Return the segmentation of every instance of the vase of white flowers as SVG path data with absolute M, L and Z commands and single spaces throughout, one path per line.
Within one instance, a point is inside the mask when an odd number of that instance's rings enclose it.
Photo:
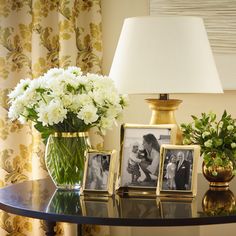
M 10 106 L 8 115 L 10 119 L 14 120 L 18 119 L 22 124 L 30 121 L 34 122 L 34 126 L 40 133 L 45 143 L 47 143 L 45 156 L 46 160 L 46 165 L 50 175 L 58 188 L 80 188 L 84 167 L 84 161 L 86 153 L 90 146 L 88 135 L 88 130 L 93 127 L 97 127 L 100 133 L 104 135 L 106 130 L 111 128 L 121 114 L 123 109 L 127 104 L 126 96 L 119 95 L 112 80 L 108 77 L 95 74 L 89 74 L 84 75 L 79 67 L 68 67 L 67 69 L 57 68 L 51 69 L 42 76 L 34 80 L 26 79 L 19 82 L 13 91 L 9 94 Z

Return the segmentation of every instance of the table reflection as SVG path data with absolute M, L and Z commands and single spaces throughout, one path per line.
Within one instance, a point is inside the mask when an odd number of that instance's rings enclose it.
M 57 189 L 52 196 L 47 207 L 47 212 L 55 213 L 60 214 L 66 214 L 81 215 L 82 209 L 81 211 L 80 196 L 79 191 L 66 191 Z
M 219 189 L 215 188 L 217 189 L 209 189 L 205 194 L 202 200 L 202 206 L 203 212 L 207 215 L 213 216 L 222 215 L 220 216 L 234 214 L 236 213 L 236 206 L 235 197 L 232 191 L 230 190 L 223 190 Z
M 69 191 L 57 190 L 51 179 L 32 180 L 13 185 L 0 189 L 0 208 L 6 211 L 15 214 L 54 221 L 67 222 L 82 224 L 93 224 L 143 226 L 150 226 L 197 225 L 212 224 L 213 222 L 222 223 L 231 223 L 236 222 L 236 202 L 234 194 L 236 191 L 236 179 L 231 181 L 230 190 L 224 191 L 218 191 L 208 190 L 208 183 L 202 175 L 198 175 L 198 184 L 196 197 L 192 198 L 184 198 L 179 195 L 164 198 L 145 196 L 140 197 L 122 196 L 115 195 L 111 197 L 101 198 L 98 196 L 81 197 L 78 191 Z
M 64 214 L 79 215 L 93 217 L 101 217 L 106 218 L 110 217 L 121 218 L 141 218 L 145 219 L 156 218 L 188 218 L 221 215 L 228 215 L 236 213 L 236 203 L 234 194 L 231 190 L 219 191 L 209 189 L 204 195 L 202 199 L 202 209 L 197 211 L 197 198 L 180 198 L 176 197 L 175 199 L 167 198 L 151 198 L 139 197 L 133 198 L 123 197 L 116 195 L 112 197 L 102 198 L 98 197 L 88 197 L 80 196 L 79 191 L 71 191 L 55 190 L 55 191 L 50 200 L 47 207 L 47 212 L 59 214 Z
M 128 218 L 132 217 L 139 218 L 159 218 L 161 217 L 160 210 L 159 199 L 153 198 L 154 199 L 148 198 L 129 198 L 116 196 L 116 203 L 119 214 L 119 217 L 124 218 Z
M 185 199 L 167 200 L 166 199 L 160 201 L 161 211 L 162 218 L 188 218 L 193 216 L 196 208 L 194 199 Z

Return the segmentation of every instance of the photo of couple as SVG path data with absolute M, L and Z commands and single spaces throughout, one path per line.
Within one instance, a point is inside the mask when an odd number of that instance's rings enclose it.
M 173 150 L 173 149 L 167 151 L 164 157 L 164 164 L 162 180 L 162 190 L 190 190 L 191 188 L 191 183 L 193 160 L 193 150 Z
M 126 129 L 124 140 L 123 153 L 122 158 L 121 181 L 121 187 L 156 187 L 157 185 L 159 169 L 160 157 L 160 147 L 162 143 L 166 144 L 170 143 L 170 129 L 150 129 L 144 128 L 142 129 Z

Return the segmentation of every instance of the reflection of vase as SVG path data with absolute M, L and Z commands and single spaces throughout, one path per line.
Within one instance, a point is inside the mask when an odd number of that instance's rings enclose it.
M 56 186 L 60 189 L 80 189 L 82 181 L 84 169 L 84 163 L 88 150 L 90 146 L 89 140 L 87 132 L 63 132 L 61 133 L 56 133 L 50 136 L 47 143 L 45 155 L 45 160 L 48 171 Z
M 206 213 L 208 215 L 228 215 L 234 211 L 236 206 L 234 195 L 230 190 L 217 191 L 215 190 L 208 190 L 205 194 L 202 201 L 202 206 L 204 213 Z
M 76 214 L 81 214 L 80 195 L 79 191 L 66 191 L 58 189 L 56 189 L 47 207 L 47 211 L 48 213 L 67 214 L 75 215 Z
M 229 185 L 229 180 L 230 182 L 233 178 L 234 177 L 233 172 L 233 165 L 231 161 L 228 166 L 222 167 L 223 166 L 206 167 L 205 163 L 203 162 L 202 168 L 202 172 L 205 178 L 210 182 L 210 186 L 215 187 L 223 187 L 227 188 Z M 217 173 L 217 175 L 214 174 Z

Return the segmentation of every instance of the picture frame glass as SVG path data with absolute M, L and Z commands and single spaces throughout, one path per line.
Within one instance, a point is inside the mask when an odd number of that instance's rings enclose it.
M 85 179 L 84 183 L 85 183 L 84 189 L 86 190 L 93 191 L 105 191 L 108 189 L 109 175 L 111 159 L 111 154 L 105 153 L 93 152 L 89 152 L 87 158 L 88 158 L 87 163 Z
M 161 177 L 162 180 L 160 186 L 160 190 L 163 191 L 191 191 L 192 189 L 193 162 L 194 150 L 192 149 L 166 149 L 163 153 L 163 164 L 162 168 Z
M 149 125 L 144 126 L 140 125 L 141 126 L 124 125 L 123 129 L 124 133 L 122 144 L 121 166 L 120 171 L 120 187 L 141 188 L 156 188 L 158 179 L 160 159 L 160 146 L 164 143 L 166 144 L 173 143 L 173 139 L 174 135 L 173 132 L 173 126 L 157 126 L 159 125 L 147 126 Z
M 163 144 L 161 148 L 161 165 L 159 175 L 159 180 L 158 185 L 156 190 L 156 194 L 161 196 L 165 196 L 176 198 L 192 198 L 196 196 L 197 186 L 197 168 L 198 162 L 200 155 L 200 145 L 175 145 Z

